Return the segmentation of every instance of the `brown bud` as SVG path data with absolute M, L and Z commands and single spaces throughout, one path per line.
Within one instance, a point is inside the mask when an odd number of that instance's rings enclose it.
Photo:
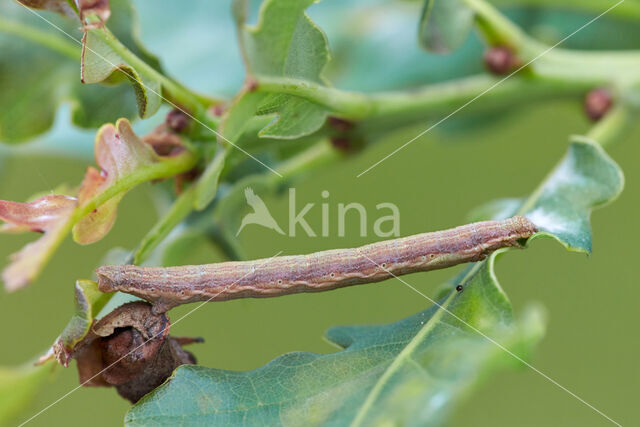
M 158 125 L 154 130 L 143 137 L 142 140 L 151 146 L 158 155 L 163 156 L 173 156 L 182 152 L 184 148 L 182 140 L 179 136 L 167 129 L 168 125 L 166 123 Z
M 79 9 L 82 16 L 85 17 L 91 14 L 96 14 L 100 19 L 103 23 L 109 18 L 111 13 L 108 0 L 80 0 L 78 3 Z
M 354 123 L 348 120 L 347 120 L 332 116 L 330 116 L 327 121 L 329 125 L 329 126 L 338 131 L 342 132 L 346 132 L 350 130 L 354 127 Z
M 171 374 L 175 368 L 183 364 L 195 364 L 195 359 L 192 354 L 182 349 L 181 345 L 202 341 L 197 339 L 180 338 L 174 339 L 169 336 L 170 321 L 166 314 L 153 314 L 151 305 L 145 302 L 137 301 L 122 305 L 101 319 L 92 326 L 91 331 L 73 350 L 71 354 L 76 361 L 82 386 L 114 386 L 120 395 L 134 403 L 146 394 L 164 382 Z
M 494 46 L 485 52 L 484 59 L 485 65 L 493 74 L 503 75 L 509 73 L 519 62 L 511 49 L 505 46 Z
M 181 194 L 184 188 L 184 184 L 187 182 L 192 182 L 202 174 L 203 170 L 196 167 L 186 172 L 179 174 L 175 176 L 175 184 L 174 188 L 177 194 Z
M 344 152 L 348 151 L 352 148 L 351 146 L 351 142 L 348 138 L 342 137 L 332 137 L 330 140 L 332 145 L 337 149 Z
M 189 124 L 190 119 L 182 110 L 175 109 L 168 113 L 165 120 L 168 128 L 175 132 L 179 133 L 185 130 Z
M 218 104 L 216 105 L 211 107 L 210 110 L 213 115 L 217 117 L 221 116 L 224 114 L 225 110 L 225 106 L 222 104 Z
M 590 91 L 586 96 L 584 102 L 584 107 L 586 115 L 593 121 L 599 121 L 610 109 L 613 102 L 610 92 L 605 89 L 599 88 Z

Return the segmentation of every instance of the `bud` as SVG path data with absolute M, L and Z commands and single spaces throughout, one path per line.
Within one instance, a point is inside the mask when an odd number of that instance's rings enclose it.
M 340 151 L 346 152 L 351 150 L 352 146 L 351 142 L 348 138 L 344 137 L 332 137 L 330 140 L 332 146 Z
M 609 91 L 605 89 L 599 88 L 590 91 L 586 96 L 584 102 L 584 107 L 586 115 L 593 121 L 598 121 L 609 111 L 612 105 L 612 97 Z
M 502 75 L 509 73 L 519 62 L 517 58 L 514 54 L 511 49 L 505 46 L 494 46 L 485 52 L 484 61 L 486 66 L 493 74 Z
M 351 121 L 332 116 L 331 116 L 326 120 L 330 127 L 340 132 L 346 132 L 350 130 L 354 127 L 354 123 Z
M 173 109 L 166 117 L 166 121 L 167 127 L 175 132 L 179 133 L 186 129 L 189 124 L 190 118 L 182 111 L 177 109 Z

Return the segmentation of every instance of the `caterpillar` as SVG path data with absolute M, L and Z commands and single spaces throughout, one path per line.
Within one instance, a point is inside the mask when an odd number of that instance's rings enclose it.
M 247 261 L 168 267 L 140 267 L 132 265 L 102 266 L 96 270 L 100 291 L 105 292 L 122 291 L 142 298 L 152 303 L 156 313 L 163 313 L 176 306 L 187 303 L 201 301 L 219 301 L 250 297 L 274 297 L 293 293 L 325 291 L 352 285 L 378 282 L 394 276 L 443 268 L 463 263 L 483 260 L 490 253 L 502 247 L 522 247 L 521 240 L 528 238 L 537 232 L 536 226 L 525 217 L 517 216 L 505 220 L 477 222 L 446 230 L 419 234 L 375 243 L 355 248 L 328 250 L 305 255 L 285 256 Z

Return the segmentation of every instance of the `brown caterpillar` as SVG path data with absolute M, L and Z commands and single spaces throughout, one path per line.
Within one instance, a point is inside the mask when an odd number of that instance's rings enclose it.
M 99 280 L 99 289 L 104 292 L 121 291 L 135 295 L 152 302 L 155 312 L 161 313 L 181 304 L 200 301 L 219 301 L 250 297 L 272 297 L 295 293 L 324 291 L 347 286 L 381 281 L 394 276 L 443 268 L 463 263 L 482 260 L 490 253 L 502 247 L 521 247 L 519 240 L 528 238 L 538 231 L 535 225 L 524 217 L 516 216 L 505 220 L 478 222 L 447 230 L 420 234 L 371 244 L 356 248 L 329 250 L 306 255 L 286 256 L 239 262 L 227 262 L 195 266 L 159 267 L 140 267 L 131 265 L 103 266 L 96 270 Z

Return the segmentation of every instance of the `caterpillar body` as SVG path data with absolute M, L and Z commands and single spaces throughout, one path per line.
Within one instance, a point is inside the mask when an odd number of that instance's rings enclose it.
M 482 260 L 490 253 L 502 247 L 521 247 L 520 241 L 528 238 L 537 232 L 536 226 L 525 217 L 517 216 L 505 220 L 477 222 L 446 230 L 419 234 L 375 243 L 356 248 L 331 250 L 302 255 L 277 257 L 248 261 L 169 267 L 140 267 L 131 265 L 103 266 L 96 270 L 100 290 L 104 292 L 120 291 L 132 294 L 147 300 L 153 304 L 155 313 L 161 313 L 181 304 L 200 301 L 219 301 L 250 297 L 273 297 L 295 293 L 324 291 L 359 284 L 378 282 L 394 276 L 443 268 L 463 263 Z

